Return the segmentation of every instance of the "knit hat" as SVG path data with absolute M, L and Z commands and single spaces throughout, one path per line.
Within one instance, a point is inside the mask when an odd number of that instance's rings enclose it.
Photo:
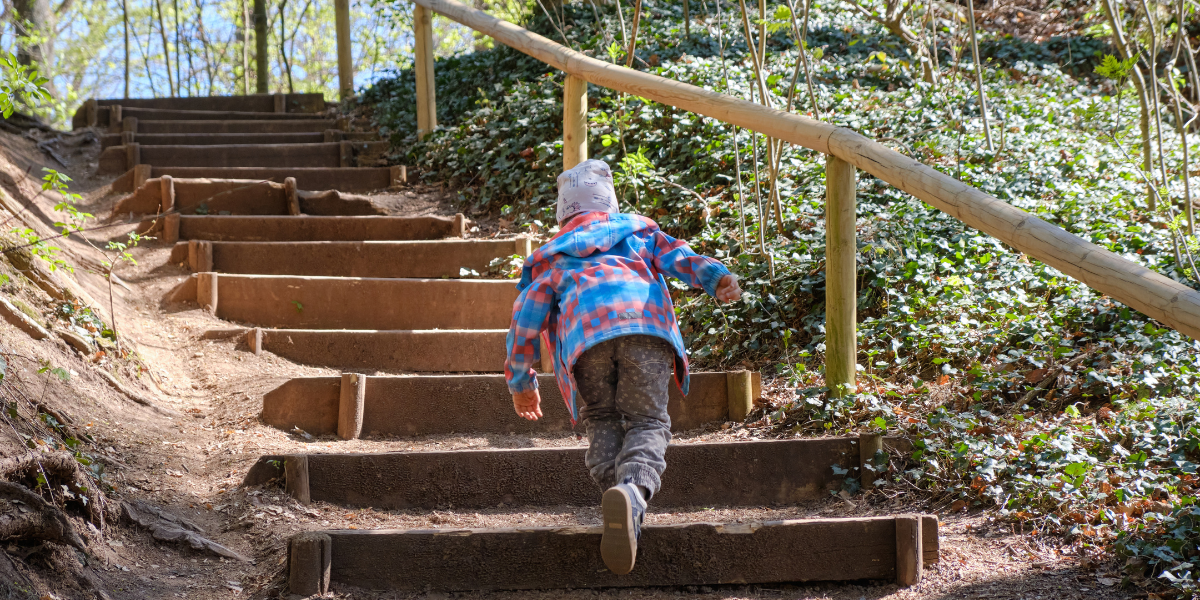
M 562 173 L 558 178 L 557 221 L 561 224 L 573 216 L 585 212 L 596 212 L 615 213 L 619 212 L 611 170 L 608 164 L 600 160 L 588 159 L 573 168 Z

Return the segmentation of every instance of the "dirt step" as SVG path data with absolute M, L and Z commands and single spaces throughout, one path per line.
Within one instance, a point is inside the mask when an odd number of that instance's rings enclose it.
M 332 129 L 318 132 L 278 133 L 174 133 L 154 134 L 132 133 L 128 136 L 124 134 L 108 134 L 101 137 L 101 147 L 105 149 L 123 144 L 126 137 L 131 137 L 133 141 L 143 146 L 162 146 L 185 145 L 199 146 L 210 145 L 284 144 L 305 144 L 328 143 L 344 141 L 378 141 L 378 134 L 371 132 L 344 132 Z
M 519 294 L 512 280 L 455 280 L 324 277 L 200 273 L 195 276 L 196 295 L 190 296 L 222 319 L 262 327 L 321 329 L 397 330 L 453 329 L 501 329 L 510 326 L 513 304 Z M 168 297 L 173 300 L 184 300 L 184 292 L 176 290 Z
M 298 189 L 309 190 L 338 190 L 349 193 L 359 193 L 386 189 L 403 184 L 406 179 L 406 169 L 402 166 L 380 167 L 316 168 L 210 167 L 168 167 L 139 164 L 116 179 L 111 185 L 113 193 L 133 192 L 148 180 L 168 175 L 176 179 L 216 179 L 270 181 L 281 184 L 289 177 L 296 178 Z
M 271 120 L 232 120 L 228 121 L 210 120 L 139 120 L 128 130 L 137 134 L 185 134 L 189 133 L 214 134 L 314 133 L 321 133 L 329 129 L 342 129 L 345 125 L 337 120 L 325 119 Z
M 150 215 L 175 211 L 183 215 L 251 215 L 274 216 L 290 215 L 296 207 L 302 215 L 346 216 L 385 215 L 385 209 L 376 205 L 370 197 L 343 193 L 333 190 L 318 192 L 291 189 L 287 185 L 266 181 L 214 179 L 171 179 L 167 205 L 162 200 L 163 183 L 160 177 L 146 180 L 134 193 L 117 200 L 113 209 L 113 217 L 121 217 L 127 214 Z M 153 227 L 152 223 L 143 221 L 143 231 Z M 174 262 L 186 260 L 186 256 Z
M 163 167 L 192 167 L 215 168 L 242 167 L 289 168 L 325 168 L 352 167 L 376 162 L 390 147 L 390 142 L 344 142 L 301 144 L 258 144 L 143 146 L 137 143 L 109 147 L 101 152 L 97 173 L 120 173 L 141 164 Z
M 404 436 L 442 434 L 524 434 L 566 431 L 573 427 L 553 375 L 538 376 L 544 417 L 535 422 L 522 419 L 512 411 L 510 394 L 503 375 L 371 376 L 360 374 L 348 374 L 343 376 L 292 379 L 264 395 L 262 417 L 265 423 L 289 432 L 297 427 L 313 435 L 338 434 L 341 400 L 354 400 L 361 386 L 363 398 L 362 419 L 342 424 L 361 430 L 361 436 Z M 685 431 L 731 420 L 731 411 L 737 416 L 732 420 L 741 420 L 761 391 L 752 385 L 751 394 L 729 396 L 730 378 L 726 372 L 697 372 L 691 374 L 689 393 L 685 400 L 677 386 L 671 385 L 668 407 L 673 431 Z M 437 411 L 427 410 L 432 403 L 437 405 Z M 503 360 L 502 346 L 498 357 Z M 751 379 L 758 380 L 758 372 Z
M 922 564 L 937 563 L 939 553 L 937 517 L 929 515 L 898 516 L 718 524 L 711 523 L 647 526 L 643 531 L 633 572 L 617 576 L 606 569 L 599 554 L 601 527 L 493 529 L 381 530 L 343 530 L 301 533 L 289 541 L 289 586 L 291 593 L 307 595 L 327 592 L 328 581 L 369 589 L 411 592 L 575 588 L 596 588 L 775 583 L 813 581 L 888 580 L 911 586 L 919 581 Z
M 372 454 L 312 454 L 262 457 L 248 473 L 243 484 L 253 485 L 284 474 L 289 493 L 298 498 L 350 507 L 369 507 L 382 510 L 403 509 L 433 509 L 449 506 L 459 509 L 480 509 L 505 505 L 527 507 L 550 506 L 595 506 L 602 492 L 590 476 L 584 462 L 585 447 L 569 447 L 378 453 Z M 672 444 L 668 446 L 661 490 L 653 497 L 653 507 L 765 506 L 826 499 L 859 478 L 859 438 L 832 438 Z
M 170 261 L 175 264 L 187 261 L 193 270 L 237 274 L 252 274 L 386 278 L 461 278 L 463 268 L 480 273 L 485 272 L 492 261 L 518 255 L 525 258 L 533 246 L 527 238 L 497 240 L 385 241 L 337 242 L 205 242 L 195 252 L 199 254 L 193 261 L 186 243 L 177 245 Z

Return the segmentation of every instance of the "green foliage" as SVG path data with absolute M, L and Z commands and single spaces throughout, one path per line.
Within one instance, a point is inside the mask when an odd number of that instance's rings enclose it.
M 0 81 L 0 112 L 6 120 L 10 117 L 20 104 L 32 107 L 37 107 L 51 99 L 46 86 L 48 79 L 40 75 L 35 66 L 21 65 L 14 54 L 6 51 L 0 51 L 0 67 L 3 71 L 3 77 Z
M 53 315 L 65 324 L 68 329 L 79 335 L 93 339 L 101 343 L 116 342 L 116 334 L 90 307 L 70 302 L 66 302 L 61 304 Z
M 70 373 L 65 369 L 61 367 L 56 367 L 49 361 L 43 359 L 40 363 L 39 369 L 36 371 L 40 374 L 49 373 L 58 377 L 64 383 L 70 380 Z
M 747 132 L 663 105 L 593 87 L 589 88 L 590 156 L 612 163 L 624 210 L 649 216 L 702 253 L 717 256 L 742 278 L 744 301 L 722 306 L 702 294 L 675 286 L 673 294 L 692 364 L 703 369 L 748 363 L 776 372 L 786 384 L 758 422 L 782 436 L 881 430 L 915 439 L 916 453 L 880 459 L 879 479 L 990 510 L 1038 529 L 1077 537 L 1094 546 L 1150 555 L 1158 546 L 1176 544 L 1147 567 L 1189 579 L 1196 527 L 1193 514 L 1160 528 L 1144 508 L 1153 501 L 1181 510 L 1198 494 L 1195 464 L 1200 464 L 1200 425 L 1194 424 L 1200 389 L 1200 345 L 862 172 L 857 190 L 859 387 L 844 397 L 831 397 L 823 379 L 825 271 L 824 157 L 786 145 L 781 164 L 782 231 L 754 198 L 753 137 Z M 1121 75 L 1105 42 L 1089 38 L 1053 38 L 1040 45 L 1004 37 L 983 39 L 984 82 L 997 136 L 996 151 L 987 151 L 972 85 L 951 79 L 937 89 L 920 82 L 919 66 L 884 30 L 864 27 L 852 14 L 818 8 L 812 16 L 813 79 L 820 112 L 833 124 L 894 143 L 915 159 L 1129 260 L 1189 285 L 1189 265 L 1176 263 L 1169 223 L 1147 209 L 1140 171 L 1119 147 L 1133 144 L 1136 106 L 1105 94 L 1106 86 L 1068 76 Z M 410 72 L 380 85 L 376 116 L 390 127 L 404 162 L 420 166 L 426 178 L 464 186 L 463 198 L 480 211 L 496 210 L 518 224 L 553 218 L 554 178 L 561 169 L 561 90 L 557 76 L 504 48 L 438 61 L 438 89 L 452 95 L 440 129 L 423 142 L 412 137 Z M 638 57 L 660 61 L 645 71 L 712 90 L 724 89 L 712 16 L 706 27 L 694 22 L 692 40 L 680 41 L 678 19 L 650 19 Z M 620 49 L 596 28 L 615 29 L 611 15 L 568 9 L 571 42 L 583 51 L 618 61 Z M 783 28 L 769 38 L 766 67 L 773 104 L 783 106 L 797 55 Z M 726 30 L 731 95 L 749 99 L 753 73 L 741 36 Z M 1179 165 L 1178 140 L 1165 130 L 1168 165 Z M 735 154 L 740 149 L 742 168 L 739 199 Z M 966 69 L 941 55 L 942 68 Z M 757 253 L 759 231 L 765 236 L 766 254 Z M 758 138 L 758 161 L 766 160 L 764 141 Z M 739 218 L 745 216 L 749 236 L 741 238 Z
M 74 232 L 82 231 L 83 227 L 87 220 L 94 218 L 92 214 L 80 211 L 75 205 L 81 200 L 81 195 L 69 191 L 68 184 L 73 180 L 65 174 L 49 168 L 43 168 L 44 173 L 42 187 L 43 191 L 54 191 L 60 195 L 60 201 L 55 204 L 54 210 L 65 213 L 67 218 L 65 222 L 57 221 L 53 225 L 61 230 L 63 237 Z
M 132 248 L 137 247 L 140 242 L 155 239 L 154 237 L 142 235 L 135 232 L 130 232 L 127 236 L 127 240 L 122 242 L 113 240 L 106 243 L 106 249 L 118 252 L 116 256 L 118 261 L 124 262 L 133 265 L 137 265 L 137 261 L 129 250 Z M 110 269 L 110 274 L 113 264 L 111 260 L 106 260 L 103 265 Z
M 1106 54 L 1103 58 L 1101 64 L 1095 68 L 1095 72 L 1100 76 L 1116 80 L 1124 80 L 1137 62 L 1137 56 L 1123 61 L 1110 54 Z

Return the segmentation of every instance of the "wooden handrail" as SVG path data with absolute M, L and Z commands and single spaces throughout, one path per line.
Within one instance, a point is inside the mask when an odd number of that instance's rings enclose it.
M 1086 241 L 1039 218 L 848 129 L 766 107 L 694 86 L 597 60 L 553 42 L 523 28 L 453 0 L 413 0 L 418 4 L 573 76 L 610 89 L 625 92 L 729 123 L 839 158 L 953 216 L 973 228 L 978 229 L 1194 339 L 1200 340 L 1200 292 Z

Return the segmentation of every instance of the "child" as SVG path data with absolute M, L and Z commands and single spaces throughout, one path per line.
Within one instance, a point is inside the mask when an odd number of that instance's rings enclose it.
M 695 254 L 687 245 L 663 233 L 651 219 L 619 212 L 610 170 L 605 162 L 589 159 L 559 176 L 557 210 L 560 232 L 525 261 L 507 341 L 506 377 L 517 414 L 532 421 L 542 416 L 535 367 L 539 362 L 539 336 L 545 331 L 553 355 L 556 378 L 574 424 L 582 418 L 590 441 L 585 461 L 594 480 L 605 490 L 602 499 L 603 533 L 600 552 L 607 567 L 616 574 L 628 574 L 634 566 L 640 529 L 647 502 L 657 492 L 665 465 L 664 454 L 671 437 L 667 403 L 671 375 L 686 396 L 688 386 L 687 359 L 664 274 L 675 277 L 726 302 L 741 298 L 737 280 L 720 261 Z

